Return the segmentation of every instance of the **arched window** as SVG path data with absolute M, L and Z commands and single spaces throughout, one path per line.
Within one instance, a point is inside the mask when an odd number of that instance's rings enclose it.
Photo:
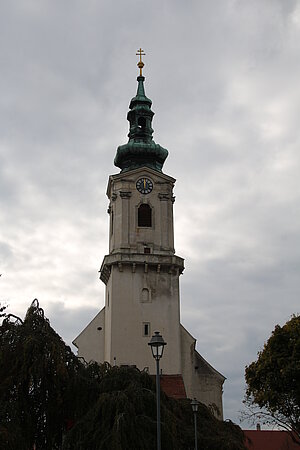
M 141 204 L 138 209 L 138 226 L 141 227 L 152 227 L 152 212 L 151 207 L 147 204 Z
M 149 290 L 147 288 L 143 288 L 141 294 L 141 302 L 149 302 Z

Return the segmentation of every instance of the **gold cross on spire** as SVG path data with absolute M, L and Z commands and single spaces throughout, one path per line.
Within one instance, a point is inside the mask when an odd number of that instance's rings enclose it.
M 144 64 L 142 60 L 142 56 L 144 56 L 145 55 L 144 50 L 143 51 L 140 47 L 139 51 L 138 49 L 136 55 L 140 56 L 140 59 L 138 63 L 137 64 L 138 68 L 139 66 L 140 72 L 140 76 L 142 76 L 142 70 L 144 66 Z

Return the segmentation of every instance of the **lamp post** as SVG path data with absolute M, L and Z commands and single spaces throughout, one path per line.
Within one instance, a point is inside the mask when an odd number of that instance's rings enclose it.
M 159 361 L 162 357 L 164 349 L 166 343 L 163 338 L 158 331 L 156 331 L 148 344 L 151 346 L 152 355 L 156 361 L 156 388 L 157 410 L 157 450 L 161 450 L 161 430 L 160 409 L 160 382 L 159 365 Z
M 196 399 L 195 397 L 191 402 L 192 409 L 194 414 L 194 424 L 195 442 L 195 450 L 198 450 L 197 441 L 197 414 L 199 403 Z

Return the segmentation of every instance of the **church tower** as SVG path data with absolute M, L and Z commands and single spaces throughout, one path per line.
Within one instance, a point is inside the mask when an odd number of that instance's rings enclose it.
M 109 242 L 109 254 L 105 256 L 100 269 L 100 279 L 106 284 L 105 306 L 73 342 L 78 349 L 78 355 L 84 357 L 86 361 L 108 362 L 112 365 L 122 365 L 135 366 L 139 369 L 155 374 L 155 362 L 147 345 L 153 333 L 159 330 L 167 344 L 160 366 L 163 376 L 179 376 L 183 380 L 187 396 L 191 398 L 195 397 L 204 403 L 216 406 L 217 416 L 222 418 L 222 385 L 225 378 L 204 360 L 195 349 L 196 341 L 180 323 L 180 305 L 179 278 L 184 269 L 184 260 L 175 254 L 174 245 L 173 212 L 175 179 L 162 172 L 164 162 L 168 155 L 168 151 L 154 142 L 152 124 L 154 113 L 151 108 L 152 102 L 146 96 L 142 71 L 144 64 L 141 59 L 143 52 L 140 48 L 139 53 L 140 58 L 137 93 L 130 103 L 127 118 L 129 122 L 129 140 L 127 144 L 119 146 L 114 162 L 121 172 L 110 176 L 107 189 L 109 204 L 108 210 L 110 217 Z

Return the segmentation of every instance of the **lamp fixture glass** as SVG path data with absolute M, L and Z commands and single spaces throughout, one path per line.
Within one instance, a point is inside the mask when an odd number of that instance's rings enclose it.
M 148 344 L 149 345 L 151 346 L 151 349 L 153 357 L 157 360 L 161 359 L 162 355 L 163 355 L 164 347 L 166 344 L 166 343 L 163 338 L 160 334 L 160 332 L 156 331 Z
M 196 399 L 195 397 L 191 402 L 192 409 L 195 414 L 198 411 L 199 403 Z

